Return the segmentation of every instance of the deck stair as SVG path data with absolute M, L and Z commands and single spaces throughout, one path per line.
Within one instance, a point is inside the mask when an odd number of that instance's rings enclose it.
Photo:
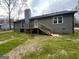
M 51 28 L 50 28 L 45 25 L 41 23 L 39 23 L 38 26 L 39 29 L 45 33 L 49 35 L 52 35 Z

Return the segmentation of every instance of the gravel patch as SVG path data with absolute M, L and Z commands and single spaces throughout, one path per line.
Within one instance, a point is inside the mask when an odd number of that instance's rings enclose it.
M 50 34 L 54 37 L 63 37 L 61 35 L 57 34 Z

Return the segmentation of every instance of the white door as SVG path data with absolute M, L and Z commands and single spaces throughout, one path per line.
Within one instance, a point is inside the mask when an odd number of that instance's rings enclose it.
M 34 28 L 38 28 L 38 20 L 34 20 Z

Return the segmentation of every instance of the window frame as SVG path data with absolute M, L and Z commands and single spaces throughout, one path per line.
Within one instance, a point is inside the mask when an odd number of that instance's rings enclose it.
M 63 16 L 59 16 L 57 17 L 58 21 L 58 24 L 63 24 Z M 62 23 L 59 23 L 59 21 L 58 17 L 62 17 Z
M 63 16 L 54 16 L 53 19 L 53 24 L 63 24 Z M 59 23 L 58 20 L 59 21 L 58 17 L 62 17 L 62 23 Z M 55 17 L 58 18 L 55 20 L 57 20 L 57 23 L 54 23 Z
M 53 24 L 57 24 L 58 22 L 57 23 L 54 23 L 55 20 L 57 21 L 57 17 L 53 17 Z M 56 18 L 56 19 L 55 19 Z

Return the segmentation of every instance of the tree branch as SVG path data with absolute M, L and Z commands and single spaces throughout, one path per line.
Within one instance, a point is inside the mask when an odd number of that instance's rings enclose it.
M 15 8 L 16 6 L 17 8 L 17 0 L 15 0 L 15 2 L 13 4 L 12 9 L 11 7 L 10 12 L 12 12 Z
M 9 5 L 8 0 L 3 0 L 5 1 L 7 5 Z

